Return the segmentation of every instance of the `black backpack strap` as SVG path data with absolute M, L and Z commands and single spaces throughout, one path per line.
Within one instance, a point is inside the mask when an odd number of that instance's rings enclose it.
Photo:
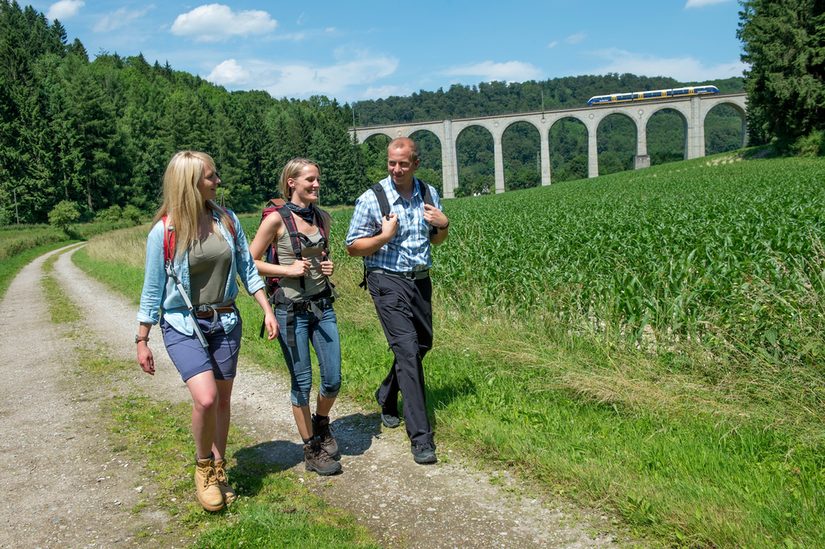
M 301 252 L 302 246 L 298 231 L 291 211 L 288 207 L 284 206 L 277 210 L 283 221 L 289 236 L 291 245 L 296 258 L 296 260 L 301 260 L 302 256 Z M 300 281 L 301 291 L 305 289 L 305 278 L 301 276 Z
M 329 239 L 331 219 L 328 213 L 319 208 L 315 208 L 314 224 L 318 227 L 322 237 L 325 239 L 325 244 L 323 252 L 327 259 L 329 258 Z
M 379 204 L 380 212 L 382 218 L 387 217 L 390 213 L 391 209 L 385 192 L 380 182 L 374 185 L 371 189 L 375 195 Z
M 433 206 L 435 206 L 433 199 L 429 190 L 429 185 L 421 180 L 416 178 L 418 189 L 424 203 Z M 438 229 L 432 226 L 430 228 L 430 236 L 435 235 L 438 231 Z

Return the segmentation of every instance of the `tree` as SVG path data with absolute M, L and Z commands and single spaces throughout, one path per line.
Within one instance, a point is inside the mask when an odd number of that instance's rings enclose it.
M 775 139 L 780 148 L 786 148 L 799 138 L 825 126 L 825 0 L 744 0 L 737 37 L 743 42 L 744 53 L 741 59 L 751 66 L 745 73 L 745 84 L 748 95 L 748 111 L 751 141 L 757 143 Z

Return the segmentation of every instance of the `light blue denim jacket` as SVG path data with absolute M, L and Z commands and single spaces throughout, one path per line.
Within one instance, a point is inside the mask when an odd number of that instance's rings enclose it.
M 164 228 L 162 219 L 152 227 L 147 240 L 144 282 L 137 319 L 139 323 L 157 324 L 162 310 L 164 319 L 176 330 L 185 335 L 190 335 L 194 333 L 189 311 L 173 279 L 167 276 L 165 271 L 163 242 L 164 238 Z M 213 217 L 217 223 L 220 233 L 233 251 L 231 264 L 224 292 L 224 302 L 234 301 L 238 294 L 237 274 L 241 278 L 247 291 L 251 295 L 264 287 L 264 283 L 258 272 L 253 259 L 250 254 L 247 241 L 240 223 L 234 212 L 228 211 L 235 228 L 235 237 L 233 242 L 232 234 L 228 228 L 223 225 L 217 212 L 213 212 Z M 174 268 L 184 288 L 191 298 L 188 250 L 174 258 Z M 230 333 L 238 323 L 238 315 L 234 312 L 229 313 L 220 313 L 220 320 L 226 333 Z

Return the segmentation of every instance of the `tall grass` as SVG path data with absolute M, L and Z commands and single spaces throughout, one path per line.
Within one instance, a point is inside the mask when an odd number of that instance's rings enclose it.
M 513 469 L 548 491 L 612 510 L 639 532 L 671 544 L 717 546 L 825 546 L 825 378 L 823 370 L 823 181 L 825 162 L 781 159 L 714 164 L 706 159 L 485 198 L 447 201 L 445 208 L 451 219 L 450 239 L 435 250 L 435 347 L 425 361 L 429 404 L 439 442 L 488 463 Z M 368 405 L 391 360 L 369 296 L 358 288 L 362 262 L 345 256 L 342 242 L 351 211 L 333 212 L 333 256 L 341 299 L 336 303 L 343 344 L 344 393 Z M 260 314 L 247 298 L 242 300 L 245 345 L 264 363 L 283 367 L 277 347 L 256 340 Z M 88 256 L 106 258 L 103 242 L 89 244 Z M 242 220 L 252 236 L 258 216 Z M 131 259 L 140 271 L 142 243 Z

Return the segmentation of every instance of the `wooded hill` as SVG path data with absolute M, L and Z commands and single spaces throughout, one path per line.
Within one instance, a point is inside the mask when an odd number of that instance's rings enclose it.
M 263 91 L 232 92 L 161 62 L 101 51 L 91 62 L 83 44 L 76 39 L 70 42 L 63 26 L 30 7 L 0 0 L 0 225 L 43 222 L 56 204 L 64 200 L 76 203 L 87 220 L 113 207 L 132 205 L 148 213 L 156 209 L 164 167 L 175 151 L 188 148 L 206 151 L 215 158 L 224 183 L 220 198 L 237 211 L 253 210 L 274 194 L 279 171 L 289 157 L 308 156 L 322 165 L 323 204 L 349 204 L 373 181 L 386 176 L 384 140 L 375 137 L 362 146 L 353 144 L 348 130 L 354 121 L 361 125 L 534 111 L 548 109 L 582 106 L 591 95 L 623 91 L 664 88 L 681 85 L 672 79 L 617 75 L 566 77 L 539 82 L 482 84 L 357 103 L 352 108 L 320 95 L 307 100 L 275 99 Z M 492 137 L 479 127 L 466 130 L 459 140 L 460 195 L 489 192 L 493 185 Z M 538 185 L 538 133 L 524 124 L 517 124 L 504 135 L 505 173 L 509 189 Z M 586 135 L 581 124 L 563 120 L 550 133 L 554 181 L 586 177 Z M 600 172 L 605 173 L 630 168 L 635 150 L 635 130 L 629 120 L 618 118 L 606 121 L 600 130 Z M 657 115 L 649 126 L 649 148 L 653 163 L 683 158 L 684 124 L 676 114 Z M 737 148 L 741 142 L 739 115 L 720 109 L 707 126 L 708 153 Z M 440 147 L 434 135 L 415 134 L 422 147 L 422 178 L 441 188 Z M 742 91 L 741 78 L 714 83 L 724 92 Z

